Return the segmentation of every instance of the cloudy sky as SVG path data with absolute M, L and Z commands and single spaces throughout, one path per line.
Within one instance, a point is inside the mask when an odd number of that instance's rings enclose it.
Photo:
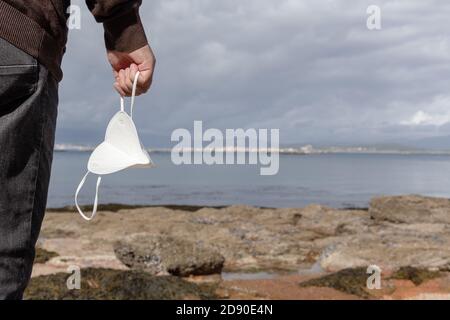
M 193 120 L 204 120 L 204 127 L 227 128 L 280 128 L 281 144 L 309 143 L 330 145 L 337 144 L 364 144 L 406 141 L 450 134 L 450 2 L 445 0 L 157 0 L 147 1 L 141 6 L 141 16 L 157 58 L 157 68 L 151 93 L 137 99 L 136 121 L 146 146 L 171 146 L 170 135 L 175 128 L 193 128 Z M 63 67 L 65 76 L 60 88 L 60 105 L 57 143 L 95 144 L 102 138 L 108 119 L 118 110 L 118 97 L 112 88 L 113 79 L 105 55 L 101 25 L 97 25 L 82 1 L 72 0 L 82 8 L 81 30 L 71 30 Z M 368 5 L 378 5 L 381 9 L 382 29 L 374 32 L 366 27 Z

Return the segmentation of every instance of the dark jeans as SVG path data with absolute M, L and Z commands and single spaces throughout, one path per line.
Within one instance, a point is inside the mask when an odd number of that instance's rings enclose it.
M 35 252 L 35 246 L 40 230 L 45 210 L 52 159 L 58 100 L 58 84 L 43 66 L 34 58 L 0 38 L 0 299 L 21 299 L 30 278 Z

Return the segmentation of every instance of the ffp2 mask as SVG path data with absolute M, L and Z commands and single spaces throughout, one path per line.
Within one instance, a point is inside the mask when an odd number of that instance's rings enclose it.
M 107 127 L 104 141 L 94 149 L 88 161 L 87 167 L 88 171 L 82 179 L 77 188 L 75 195 L 75 203 L 78 211 L 85 220 L 91 220 L 96 216 L 98 201 L 98 192 L 101 181 L 103 175 L 114 173 L 132 167 L 151 167 L 153 163 L 148 153 L 142 145 L 139 138 L 135 125 L 132 119 L 137 83 L 139 72 L 137 72 L 133 84 L 130 111 L 130 116 L 125 112 L 123 96 L 121 97 L 120 110 L 111 119 Z M 98 175 L 96 187 L 96 192 L 91 217 L 86 216 L 81 209 L 78 203 L 78 195 L 86 180 L 89 172 Z

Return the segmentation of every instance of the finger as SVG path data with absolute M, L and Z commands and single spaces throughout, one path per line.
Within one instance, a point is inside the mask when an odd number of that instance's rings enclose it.
M 140 95 L 144 93 L 148 90 L 148 81 L 145 76 L 142 75 L 142 71 L 139 70 L 139 68 L 136 64 L 132 64 L 131 66 L 130 64 L 130 76 L 133 80 L 134 83 L 134 80 L 135 76 L 138 71 L 140 72 L 140 74 L 137 80 L 136 92 L 136 96 Z
M 119 75 L 119 73 L 115 70 L 113 70 L 113 75 L 116 80 L 118 79 Z
M 135 79 L 137 72 L 139 72 L 138 66 L 135 64 L 131 64 L 130 67 L 130 78 L 134 84 Z M 141 76 L 139 76 L 137 80 L 136 91 L 136 95 L 138 95 L 142 94 L 142 89 L 141 91 L 139 82 L 141 81 Z
M 134 83 L 134 79 L 136 75 L 136 74 L 139 70 L 136 64 L 135 65 L 134 63 L 130 65 L 130 78 Z M 138 81 L 139 83 L 139 80 Z
M 117 71 L 113 70 L 113 74 L 115 82 L 116 83 L 118 84 L 119 80 L 119 73 Z
M 140 76 L 138 81 L 138 85 L 141 91 L 141 93 L 144 93 L 148 91 L 150 87 L 152 82 L 153 74 L 151 71 L 141 71 L 141 76 Z
M 128 88 L 128 87 L 126 83 L 126 74 L 125 70 L 121 69 L 119 72 L 119 84 L 121 88 L 125 94 L 125 96 L 131 96 L 131 92 Z
M 129 91 L 132 92 L 133 82 L 133 80 L 131 76 L 131 69 L 129 68 L 128 67 L 125 71 L 125 83 Z
M 123 97 L 126 96 L 125 92 L 123 91 L 118 82 L 115 82 L 113 86 L 114 86 L 115 90 Z
M 123 77 L 121 73 L 122 70 L 120 70 L 119 73 L 118 80 L 117 82 L 119 87 L 121 91 L 122 93 L 123 91 L 123 96 L 127 96 L 127 94 L 125 90 L 124 89 L 123 81 Z

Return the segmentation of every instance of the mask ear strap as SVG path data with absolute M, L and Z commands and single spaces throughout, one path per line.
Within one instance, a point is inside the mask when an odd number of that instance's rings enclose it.
M 139 74 L 140 76 L 140 72 L 138 70 L 134 78 L 132 89 L 131 103 L 130 110 L 130 116 L 132 119 L 133 115 L 133 111 L 135 98 L 137 85 Z M 123 113 L 124 111 L 124 99 L 121 95 L 120 100 L 120 108 Z
M 85 175 L 80 182 L 79 186 L 77 188 L 75 195 L 75 201 L 76 207 L 79 213 L 84 219 L 88 221 L 92 220 L 95 216 L 97 212 L 98 200 L 98 192 L 101 181 L 101 176 L 98 177 L 96 187 L 96 191 L 95 198 L 93 206 L 93 210 L 91 216 L 89 217 L 84 214 L 79 205 L 77 200 L 78 196 L 79 193 L 85 182 L 88 175 L 89 175 L 89 170 Z
M 123 113 L 124 111 L 124 99 L 121 95 L 120 97 L 120 109 Z
M 135 97 L 137 85 L 138 80 L 140 73 L 141 72 L 137 71 L 134 78 L 132 90 L 131 102 L 130 113 L 130 117 L 133 118 L 133 112 Z

